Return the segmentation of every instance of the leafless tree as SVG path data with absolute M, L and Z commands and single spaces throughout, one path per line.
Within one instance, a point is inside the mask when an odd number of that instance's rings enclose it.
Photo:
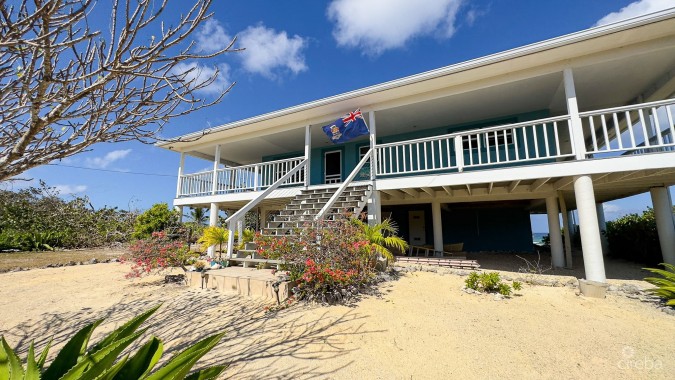
M 168 24 L 166 7 L 168 0 L 113 0 L 109 30 L 103 31 L 92 28 L 92 12 L 97 11 L 93 0 L 25 0 L 12 2 L 0 0 L 0 181 L 6 180 L 31 168 L 78 153 L 99 142 L 118 142 L 134 140 L 152 143 L 169 120 L 218 103 L 232 87 L 233 83 L 208 99 L 198 98 L 197 93 L 215 82 L 220 72 L 198 72 L 201 66 L 194 64 L 235 50 L 233 39 L 227 47 L 209 54 L 199 52 L 191 36 L 203 22 L 212 16 L 209 10 L 212 0 L 195 0 L 182 8 L 184 13 L 173 18 L 174 26 Z M 99 5 L 104 8 L 111 3 L 105 2 Z

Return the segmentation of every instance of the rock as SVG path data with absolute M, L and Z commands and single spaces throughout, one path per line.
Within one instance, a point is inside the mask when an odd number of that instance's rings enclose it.
M 114 263 L 119 262 L 119 259 L 117 258 L 113 258 L 109 260 L 111 261 L 109 262 Z
M 89 260 L 89 264 L 97 264 L 98 262 L 99 261 L 95 258 L 91 258 L 93 259 Z
M 635 285 L 629 284 L 622 284 L 619 288 L 619 290 L 627 294 L 632 295 L 640 294 L 642 291 L 640 288 Z
M 626 294 L 627 297 L 633 299 L 640 299 L 640 296 L 636 294 Z
M 500 301 L 505 299 L 505 297 L 501 294 L 498 293 L 494 295 L 494 300 L 496 301 Z
M 509 276 L 503 276 L 503 280 L 508 281 L 512 281 L 512 278 Z
M 81 261 L 79 261 L 78 260 L 77 265 L 83 265 L 85 264 Z
M 69 266 L 73 266 L 77 264 L 76 263 L 75 261 L 69 261 L 68 264 Z
M 675 308 L 670 307 L 666 306 L 667 307 L 662 308 L 662 311 L 670 315 L 675 316 Z
M 613 292 L 618 290 L 618 287 L 614 285 L 609 285 L 608 290 L 608 291 Z

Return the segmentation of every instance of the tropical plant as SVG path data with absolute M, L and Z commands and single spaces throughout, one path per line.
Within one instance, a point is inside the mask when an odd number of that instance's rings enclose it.
M 390 262 L 394 260 L 394 256 L 390 249 L 394 249 L 403 252 L 407 251 L 408 243 L 397 235 L 398 229 L 396 225 L 392 220 L 388 219 L 373 225 L 372 226 L 356 218 L 352 218 L 351 221 L 360 228 L 366 239 L 374 249 L 375 253 L 379 254 L 386 258 Z
M 205 208 L 197 207 L 195 208 L 190 208 L 190 211 L 189 216 L 191 221 L 200 226 L 205 225 L 208 221 L 208 216 Z
M 178 226 L 178 213 L 174 210 L 170 210 L 167 203 L 157 203 L 137 217 L 134 226 L 134 230 L 133 237 L 139 239 L 149 238 L 153 232 L 161 231 Z
M 0 379 L 17 380 L 57 380 L 81 380 L 90 379 L 111 380 L 142 379 L 149 380 L 172 379 L 213 379 L 221 373 L 227 366 L 216 366 L 189 373 L 199 359 L 213 348 L 221 339 L 224 334 L 211 335 L 175 355 L 156 371 L 152 372 L 163 353 L 163 344 L 161 340 L 153 336 L 133 354 L 128 354 L 117 361 L 118 356 L 148 329 L 136 330 L 162 305 L 158 305 L 133 318 L 88 349 L 89 340 L 95 328 L 101 324 L 104 319 L 97 320 L 81 329 L 69 340 L 48 367 L 46 361 L 51 344 L 51 339 L 36 359 L 34 343 L 30 344 L 25 367 L 15 352 L 9 346 L 4 337 L 0 337 Z
M 201 246 L 203 251 L 209 247 L 214 246 L 219 246 L 219 251 L 222 256 L 222 248 L 223 244 L 227 243 L 229 236 L 229 231 L 224 228 L 216 226 L 210 226 L 205 228 L 201 236 L 198 240 L 198 242 Z
M 181 240 L 173 240 L 169 238 L 165 232 L 153 232 L 151 238 L 135 241 L 129 248 L 129 252 L 121 257 L 123 262 L 128 262 L 132 263 L 130 271 L 125 277 L 132 278 L 140 277 L 146 274 L 163 272 L 165 270 L 178 267 L 187 272 L 186 266 L 192 263 L 200 254 L 190 251 L 188 244 Z
M 665 269 L 649 268 L 643 268 L 655 274 L 661 275 L 661 277 L 650 277 L 643 279 L 646 281 L 656 286 L 656 288 L 648 289 L 648 291 L 662 298 L 666 301 L 666 305 L 675 306 L 675 265 L 664 263 L 660 263 Z
M 479 274 L 476 272 L 471 272 L 465 281 L 466 288 L 487 293 L 498 293 L 505 296 L 509 296 L 512 292 L 511 286 L 503 282 L 502 281 L 498 272 L 487 272 Z M 522 285 L 518 282 L 514 282 L 513 285 L 516 290 L 520 290 Z

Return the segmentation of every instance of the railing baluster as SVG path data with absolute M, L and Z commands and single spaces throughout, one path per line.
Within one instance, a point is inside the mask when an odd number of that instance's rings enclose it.
M 504 144 L 505 152 L 505 157 L 507 162 L 510 161 L 509 149 L 508 144 L 507 130 L 505 128 L 503 131 Z
M 452 167 L 451 153 L 450 144 L 450 138 L 447 138 L 445 139 L 446 143 L 447 162 L 447 166 L 448 168 Z
M 561 154 L 560 144 L 559 139 L 558 125 L 556 121 L 554 121 L 553 124 L 554 138 L 555 146 L 555 150 L 554 155 L 557 156 Z
M 419 143 L 416 143 L 417 159 L 417 170 L 421 170 L 420 161 L 420 154 Z
M 529 160 L 530 156 L 529 151 L 529 147 L 527 135 L 526 130 L 527 132 L 527 126 L 524 126 L 522 129 L 523 133 L 523 137 L 524 145 L 525 150 L 526 160 Z
M 534 141 L 535 151 L 535 158 L 539 158 L 539 147 L 537 129 L 537 124 L 536 124 L 532 126 L 533 130 Z
M 498 140 L 497 131 L 494 131 L 493 136 L 494 134 L 495 145 L 495 149 L 496 159 L 497 163 L 500 163 L 500 145 Z
M 638 109 L 638 113 L 640 121 L 642 127 L 643 135 L 645 143 L 644 145 L 648 147 L 649 146 L 651 146 L 650 140 L 650 136 L 648 134 L 647 130 L 644 116 L 642 107 Z
M 608 130 L 604 116 L 604 113 L 602 116 L 601 114 L 602 128 L 604 140 L 604 142 L 607 151 L 611 150 L 610 142 L 608 134 Z
M 671 105 L 666 105 L 665 107 L 668 119 L 669 126 L 670 132 L 670 143 L 675 143 L 675 126 L 673 118 L 671 108 L 670 110 Z
M 514 143 L 515 153 L 515 160 L 518 161 L 519 159 L 519 147 L 517 135 L 517 130 L 516 128 L 512 128 L 512 134 Z
M 545 150 L 545 157 L 549 157 L 550 155 L 549 143 L 548 138 L 548 127 L 546 124 L 542 124 L 544 134 Z
M 598 151 L 598 147 L 596 135 L 596 131 L 594 123 L 594 116 L 590 116 L 589 118 L 588 116 L 590 132 L 592 140 L 593 148 L 593 152 L 597 152 Z
M 663 145 L 663 141 L 661 133 L 661 128 L 658 117 L 656 109 L 653 106 L 651 109 L 654 121 L 653 125 L 657 135 L 657 140 L 659 145 Z

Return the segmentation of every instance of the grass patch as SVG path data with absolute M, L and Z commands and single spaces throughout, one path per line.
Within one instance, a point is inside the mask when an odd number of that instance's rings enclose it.
M 38 268 L 53 264 L 66 264 L 72 261 L 77 262 L 87 262 L 94 258 L 100 261 L 108 259 L 117 258 L 125 252 L 121 250 L 99 249 L 86 249 L 84 250 L 54 251 L 34 252 L 9 252 L 0 253 L 0 272 L 5 272 L 17 267 L 26 268 Z

